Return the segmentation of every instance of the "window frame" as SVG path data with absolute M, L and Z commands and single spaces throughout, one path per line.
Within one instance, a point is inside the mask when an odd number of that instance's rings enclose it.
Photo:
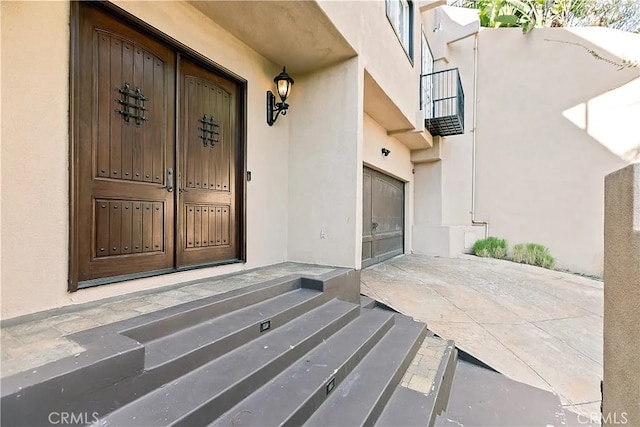
M 414 27 L 414 5 L 412 0 L 385 0 L 385 14 L 392 28 L 412 66 L 414 65 L 414 37 L 413 33 Z M 402 29 L 403 23 L 401 10 L 406 10 L 407 13 L 405 25 L 408 26 L 406 34 L 403 34 Z M 407 5 L 406 9 L 400 8 L 403 3 Z M 403 40 L 406 36 L 406 42 Z M 396 23 L 396 18 L 398 22 Z

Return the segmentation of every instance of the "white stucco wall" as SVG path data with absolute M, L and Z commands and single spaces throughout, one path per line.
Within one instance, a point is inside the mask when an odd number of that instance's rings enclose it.
M 272 78 L 280 71 L 276 66 L 230 35 L 191 6 L 178 2 L 155 2 L 151 8 L 147 2 L 120 1 L 119 6 L 248 81 L 247 118 L 248 169 L 254 174 L 247 186 L 247 263 L 189 271 L 82 290 L 72 294 L 67 293 L 69 243 L 68 239 L 69 183 L 68 158 L 69 154 L 69 24 L 70 8 L 68 2 L 2 2 L 2 168 L 2 218 L 1 228 L 2 263 L 1 316 L 7 318 L 51 308 L 243 269 L 276 263 L 286 260 L 288 208 L 288 169 L 286 165 L 289 149 L 289 126 L 268 127 L 265 120 L 265 91 L 273 88 Z
M 605 175 L 626 165 L 629 161 L 620 154 L 635 146 L 640 146 L 640 70 L 633 68 L 622 69 L 593 57 L 585 48 L 590 49 L 611 60 L 619 62 L 629 54 L 640 52 L 640 36 L 602 28 L 537 29 L 526 35 L 517 29 L 483 29 L 480 33 L 479 49 L 477 151 L 478 159 L 477 216 L 491 222 L 491 234 L 506 238 L 513 244 L 520 242 L 536 242 L 549 247 L 559 267 L 589 274 L 601 275 L 603 262 L 603 180 Z M 551 40 L 580 44 L 584 47 Z

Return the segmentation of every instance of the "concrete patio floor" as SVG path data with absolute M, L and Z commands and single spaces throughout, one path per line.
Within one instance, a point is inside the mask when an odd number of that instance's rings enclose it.
M 466 256 L 454 259 L 413 255 L 405 255 L 371 267 L 362 271 L 362 293 L 418 320 L 426 322 L 430 330 L 444 338 L 455 340 L 456 346 L 514 380 L 557 393 L 566 409 L 591 418 L 595 423 L 599 420 L 603 355 L 603 282 L 579 276 L 505 261 Z

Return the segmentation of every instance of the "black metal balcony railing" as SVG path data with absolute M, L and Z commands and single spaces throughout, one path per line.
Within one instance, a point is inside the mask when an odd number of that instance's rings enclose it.
M 464 94 L 458 69 L 453 68 L 451 69 L 439 71 L 421 76 L 421 103 L 422 107 L 425 112 L 425 126 L 433 136 L 447 136 L 464 134 Z

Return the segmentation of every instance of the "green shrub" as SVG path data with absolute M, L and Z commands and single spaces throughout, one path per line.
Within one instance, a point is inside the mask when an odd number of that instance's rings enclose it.
M 552 270 L 555 265 L 555 258 L 550 254 L 549 249 L 542 245 L 533 243 L 522 243 L 514 245 L 512 260 L 515 262 L 538 266 Z
M 488 238 L 476 241 L 472 249 L 473 253 L 477 256 L 484 257 L 488 257 L 502 259 L 506 257 L 508 249 L 507 241 L 505 239 L 501 239 L 494 237 L 488 237 Z

